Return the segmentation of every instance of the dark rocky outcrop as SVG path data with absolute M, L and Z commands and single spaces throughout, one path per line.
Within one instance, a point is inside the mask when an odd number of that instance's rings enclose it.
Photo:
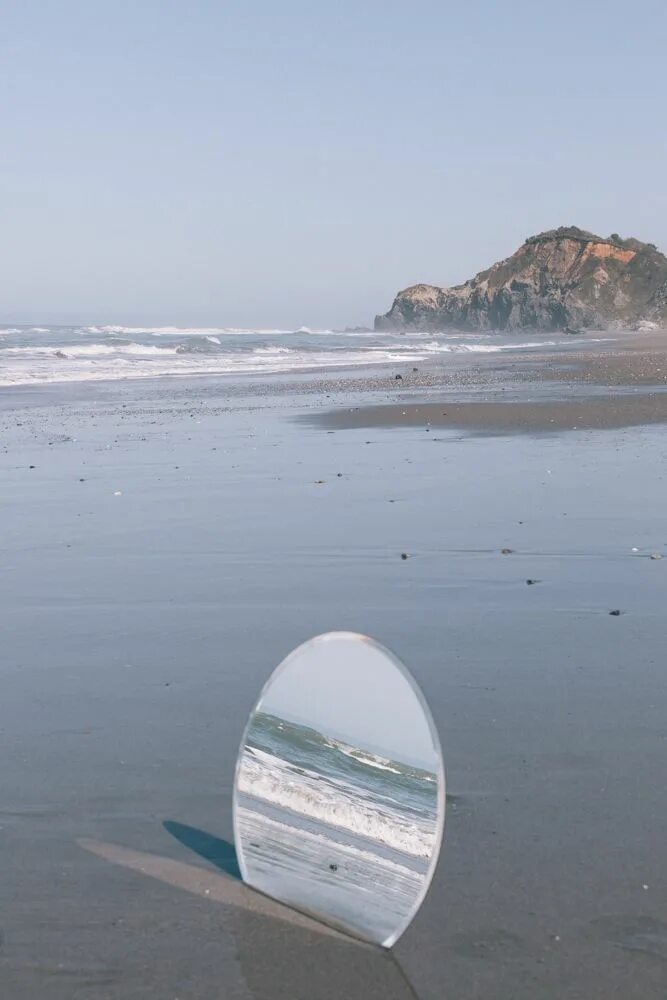
M 654 245 L 614 235 L 604 238 L 574 227 L 562 227 L 529 238 L 512 256 L 498 263 L 461 285 L 449 288 L 420 284 L 399 292 L 389 312 L 375 319 L 376 330 L 440 330 L 444 329 L 502 331 L 538 330 L 545 331 L 622 328 L 667 327 L 667 259 Z

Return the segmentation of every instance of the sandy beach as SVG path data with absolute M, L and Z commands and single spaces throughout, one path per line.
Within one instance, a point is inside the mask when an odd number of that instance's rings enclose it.
M 2 692 L 0 726 L 3 754 L 0 842 L 0 985 L 10 1000 L 209 1000 L 327 1000 L 334 997 L 493 1000 L 657 1000 L 664 997 L 667 955 L 665 670 L 667 341 L 654 334 L 567 350 L 516 355 L 451 356 L 422 364 L 272 376 L 165 378 L 0 389 Z M 236 754 L 248 713 L 273 667 L 302 640 L 331 628 L 368 632 L 405 660 L 431 704 L 445 755 L 449 802 L 442 859 L 426 903 L 390 958 L 244 892 L 233 863 L 231 793 Z

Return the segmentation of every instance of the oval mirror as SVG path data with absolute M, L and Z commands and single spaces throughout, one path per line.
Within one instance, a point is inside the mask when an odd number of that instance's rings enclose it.
M 404 666 L 384 647 L 362 635 L 344 632 L 321 635 L 298 647 L 279 665 L 265 686 L 246 726 L 237 764 L 234 793 L 234 827 L 237 853 L 243 880 L 260 891 L 358 937 L 390 948 L 408 926 L 426 894 L 438 858 L 444 825 L 445 795 L 444 770 L 437 732 L 423 696 Z

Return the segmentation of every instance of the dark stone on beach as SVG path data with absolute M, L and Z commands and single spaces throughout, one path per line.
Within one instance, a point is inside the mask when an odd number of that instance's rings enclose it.
M 339 472 L 338 474 L 337 472 L 337 477 L 341 478 L 343 474 Z
M 412 371 L 414 372 L 418 372 L 418 368 L 417 367 L 413 367 Z
M 335 872 L 336 871 L 338 870 L 338 865 L 334 863 L 331 863 L 329 866 L 330 870 Z
M 402 375 L 398 374 L 395 375 L 395 380 L 402 380 Z
M 401 559 L 403 560 L 407 560 L 409 557 L 407 553 L 403 552 L 402 554 L 401 552 Z
M 80 477 L 79 482 L 85 482 L 85 479 Z
M 31 465 L 30 464 L 29 469 L 34 469 L 36 468 L 35 465 Z
M 527 579 L 526 582 L 527 585 L 534 585 L 538 583 L 539 583 L 539 581 L 535 579 Z
M 514 550 L 510 548 L 502 548 L 501 550 L 501 554 L 505 555 L 512 554 Z
M 618 609 L 614 609 L 609 612 L 610 617 L 611 616 L 619 616 L 623 613 Z

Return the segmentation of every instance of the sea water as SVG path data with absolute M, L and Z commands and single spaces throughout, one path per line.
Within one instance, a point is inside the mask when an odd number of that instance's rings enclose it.
M 438 355 L 538 350 L 545 347 L 576 348 L 578 339 L 558 336 L 529 339 L 517 335 L 414 332 L 407 334 L 394 332 L 311 330 L 248 330 L 224 328 L 136 327 L 118 326 L 0 326 L 0 386 L 204 374 L 252 374 L 306 371 L 425 361 Z
M 438 775 L 416 761 L 394 760 L 389 751 L 359 747 L 348 738 L 339 738 L 274 715 L 258 712 L 254 717 L 243 752 L 238 778 L 237 822 L 248 881 L 279 898 L 377 940 L 384 940 L 406 923 L 425 886 L 430 861 L 436 846 L 438 803 Z

